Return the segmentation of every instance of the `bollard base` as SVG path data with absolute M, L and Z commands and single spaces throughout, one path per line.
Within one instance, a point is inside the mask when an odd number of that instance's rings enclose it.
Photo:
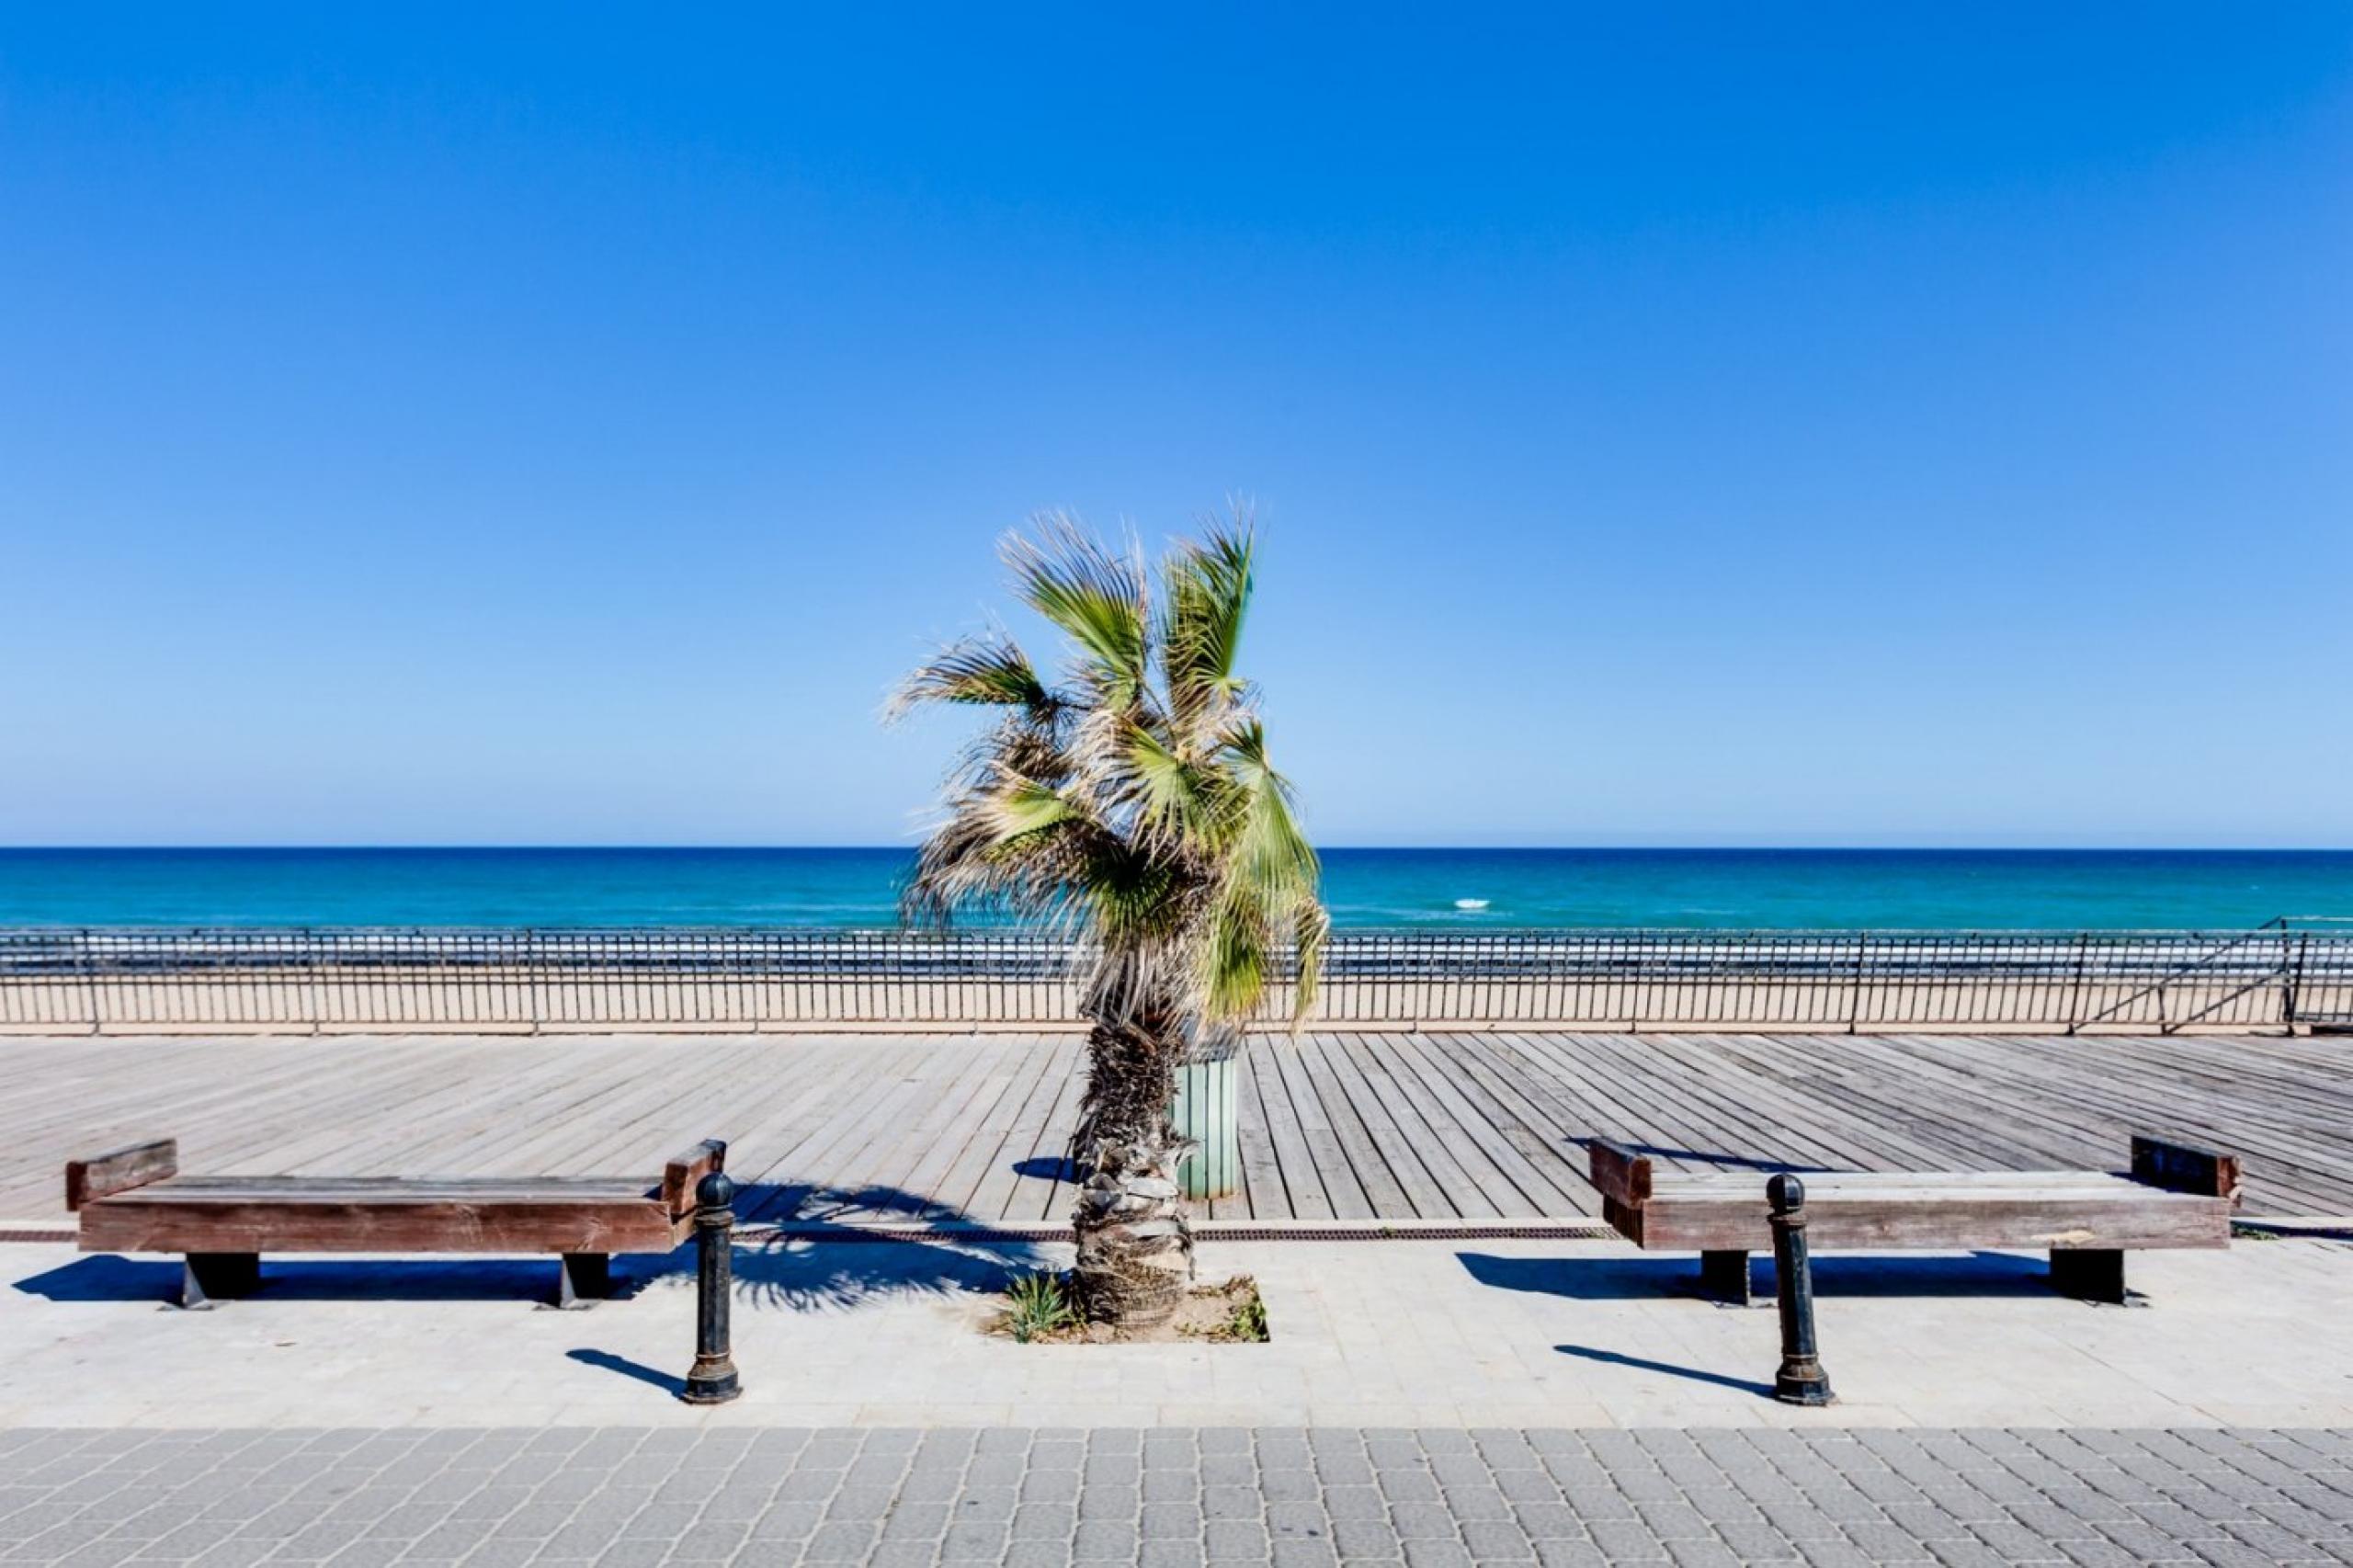
M 678 1396 L 682 1402 L 693 1404 L 716 1404 L 729 1402 L 738 1397 L 742 1392 L 737 1372 L 731 1365 L 722 1369 L 707 1372 L 699 1370 L 689 1374 Z
M 1776 1375 L 1773 1397 L 1780 1403 L 1807 1406 L 1825 1406 L 1836 1402 L 1826 1376 L 1817 1362 L 1810 1360 L 1786 1362 Z

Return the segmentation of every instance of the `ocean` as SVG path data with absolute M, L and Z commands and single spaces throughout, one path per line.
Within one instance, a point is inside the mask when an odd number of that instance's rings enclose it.
M 2353 851 L 1578 849 L 1326 849 L 1325 898 L 1339 926 L 1474 930 L 1584 926 L 1756 928 L 2245 928 L 2276 915 L 2353 915 Z M 908 851 L 885 848 L 170 848 L 158 849 L 0 849 L 0 926 L 890 926 Z

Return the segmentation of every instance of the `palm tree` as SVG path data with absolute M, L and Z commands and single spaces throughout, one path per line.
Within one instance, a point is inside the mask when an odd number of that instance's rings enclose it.
M 1139 551 L 1115 551 L 1065 515 L 1045 515 L 1001 547 L 1020 598 L 1069 638 L 1071 655 L 1060 684 L 1050 685 L 1009 636 L 995 631 L 949 645 L 912 675 L 892 701 L 892 714 L 930 703 L 971 704 L 1003 711 L 955 766 L 902 903 L 912 923 L 940 926 L 958 909 L 982 905 L 1082 937 L 1092 960 L 1082 1006 L 1089 1024 L 1086 1084 L 1074 1152 L 1079 1176 L 1074 1294 L 1090 1318 L 1137 1327 L 1164 1320 L 1175 1310 L 1191 1273 L 1191 1241 L 1176 1173 L 1191 1148 L 1170 1123 L 1176 1068 L 1191 1051 L 1227 1042 L 1262 999 L 1287 945 L 1297 958 L 1293 1026 L 1312 1004 L 1326 929 L 1316 855 L 1294 821 L 1290 786 L 1270 765 L 1253 687 L 1236 674 L 1236 653 L 1252 585 L 1254 531 L 1246 514 L 1212 525 L 1199 542 L 1177 542 L 1160 564 L 1157 603 Z

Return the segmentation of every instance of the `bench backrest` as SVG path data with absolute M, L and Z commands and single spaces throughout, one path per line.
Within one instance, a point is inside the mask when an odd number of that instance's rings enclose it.
M 2172 1143 L 2136 1134 L 2131 1138 L 2131 1176 L 2138 1182 L 2166 1190 L 2228 1199 L 2234 1209 L 2241 1198 L 2241 1162 L 2238 1155 L 2191 1145 Z
M 1625 1145 L 1605 1139 L 1587 1139 L 1590 1180 L 1603 1197 L 1631 1208 L 1638 1208 L 1652 1196 L 1653 1161 Z
M 704 1176 L 723 1170 L 727 1145 L 723 1140 L 706 1140 L 666 1163 L 659 1191 L 665 1212 L 676 1221 L 690 1214 L 696 1206 L 695 1190 Z
M 125 1146 L 94 1156 L 68 1161 L 65 1172 L 65 1199 L 68 1212 L 79 1211 L 85 1203 L 177 1175 L 176 1140 L 167 1138 Z

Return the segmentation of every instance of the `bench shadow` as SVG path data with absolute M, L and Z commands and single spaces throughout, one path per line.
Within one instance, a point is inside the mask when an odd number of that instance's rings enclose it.
M 2051 1293 L 2048 1264 L 2042 1256 L 1983 1251 L 1961 1255 L 1827 1255 L 1811 1259 L 1815 1296 L 1821 1298 L 1892 1298 L 2043 1296 Z M 1493 1288 L 1579 1300 L 1623 1300 L 1691 1295 L 1698 1289 L 1699 1263 L 1696 1255 L 1527 1257 L 1462 1252 L 1457 1257 L 1475 1281 Z M 1768 1305 L 1775 1289 L 1770 1256 L 1751 1256 L 1752 1292 Z
M 259 1288 L 243 1300 L 323 1301 L 550 1301 L 555 1290 L 558 1264 L 552 1256 L 373 1258 L 277 1257 L 263 1257 Z M 177 1301 L 182 1275 L 180 1260 L 99 1254 L 12 1282 L 12 1290 L 55 1302 Z M 664 1258 L 615 1257 L 609 1300 L 627 1300 L 666 1269 Z
M 1585 1346 L 1563 1344 L 1553 1346 L 1557 1352 L 1600 1363 L 1677 1377 L 1690 1381 L 1712 1384 L 1768 1398 L 1774 1394 L 1773 1385 L 1671 1363 Z
M 1062 1267 L 1062 1260 L 1043 1244 L 995 1233 L 934 1198 L 885 1187 L 837 1188 L 808 1185 L 747 1186 L 739 1189 L 737 1238 L 732 1259 L 736 1301 L 750 1308 L 808 1311 L 849 1308 L 898 1296 L 947 1297 L 998 1293 L 1020 1274 Z M 556 1288 L 558 1262 L 551 1256 L 283 1257 L 265 1254 L 257 1301 L 550 1301 Z M 183 1267 L 177 1258 L 99 1254 L 15 1281 L 14 1290 L 54 1301 L 176 1301 Z M 698 1259 L 691 1240 L 666 1254 L 620 1254 L 611 1257 L 609 1301 L 625 1300 L 650 1289 L 692 1290 Z M 893 1230 L 917 1221 L 946 1231 Z

